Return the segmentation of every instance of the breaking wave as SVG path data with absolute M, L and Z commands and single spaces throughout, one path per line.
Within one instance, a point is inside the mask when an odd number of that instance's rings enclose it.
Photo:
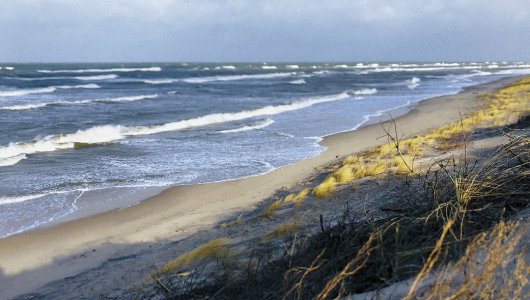
M 7 97 L 20 96 L 32 94 L 50 93 L 55 91 L 57 89 L 54 87 L 47 87 L 43 88 L 25 89 L 24 89 L 5 91 L 0 91 L 0 97 Z
M 353 95 L 370 95 L 375 94 L 379 91 L 375 88 L 370 88 L 372 89 L 367 89 L 353 90 L 348 92 L 348 94 Z
M 148 68 L 119 68 L 97 69 L 86 69 L 64 70 L 37 70 L 37 72 L 44 73 L 95 73 L 118 72 L 160 72 L 162 69 L 159 67 L 150 67 Z
M 350 94 L 344 92 L 339 94 L 324 96 L 310 98 L 288 104 L 267 106 L 256 109 L 230 113 L 218 113 L 206 115 L 191 119 L 150 126 L 136 126 L 108 125 L 98 126 L 68 134 L 54 135 L 50 135 L 43 138 L 26 142 L 11 142 L 6 146 L 0 147 L 0 160 L 10 160 L 18 156 L 38 153 L 43 152 L 51 152 L 66 149 L 73 149 L 80 144 L 105 144 L 124 139 L 130 136 L 148 135 L 172 131 L 176 131 L 190 128 L 243 120 L 247 119 L 280 114 L 305 108 L 318 104 L 350 98 Z
M 404 83 L 406 83 L 406 84 L 409 89 L 414 89 L 420 85 L 421 79 L 417 77 L 414 77 Z
M 298 79 L 288 82 L 291 84 L 306 84 L 306 82 L 302 77 L 302 79 Z
M 283 77 L 287 77 L 295 75 L 295 73 L 270 73 L 268 74 L 262 74 L 242 75 L 238 75 L 216 76 L 203 77 L 182 79 L 183 82 L 192 83 L 200 83 L 216 81 L 233 81 L 237 80 L 260 79 L 266 79 Z
M 153 99 L 158 97 L 158 94 L 151 95 L 147 95 L 129 96 L 113 98 L 94 99 L 90 99 L 73 101 L 58 101 L 43 103 L 37 103 L 17 105 L 7 106 L 0 107 L 0 110 L 27 110 L 40 108 L 45 107 L 51 105 L 79 105 L 91 103 L 103 103 L 126 102 L 130 102 L 142 100 L 147 99 Z
M 86 76 L 82 76 L 72 77 L 78 80 L 88 81 L 91 80 L 103 80 L 114 79 L 118 77 L 118 75 L 114 74 L 107 74 L 109 75 L 104 75 Z
M 269 126 L 275 122 L 275 121 L 269 118 L 266 119 L 253 125 L 247 126 L 243 126 L 238 128 L 226 130 L 218 131 L 221 133 L 235 133 L 253 130 L 261 129 Z

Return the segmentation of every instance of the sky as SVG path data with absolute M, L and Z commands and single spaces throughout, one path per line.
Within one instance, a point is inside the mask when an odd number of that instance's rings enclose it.
M 360 61 L 530 61 L 530 1 L 524 0 L 260 0 L 0 0 L 0 62 L 184 62 L 201 62 Z

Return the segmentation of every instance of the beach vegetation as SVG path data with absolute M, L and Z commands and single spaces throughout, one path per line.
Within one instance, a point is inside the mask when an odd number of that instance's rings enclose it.
M 263 216 L 267 218 L 268 218 L 272 217 L 275 212 L 281 207 L 283 202 L 282 199 L 276 199 L 276 200 L 267 206 L 265 208 L 263 212 Z
M 162 273 L 170 272 L 178 267 L 182 267 L 189 266 L 193 262 L 198 262 L 203 261 L 208 259 L 212 259 L 216 260 L 228 258 L 230 252 L 227 246 L 227 238 L 217 238 L 206 243 L 192 250 L 181 255 L 175 259 L 164 265 L 161 269 Z
M 306 188 L 303 189 L 297 193 L 294 193 L 290 194 L 284 198 L 284 202 L 287 203 L 294 203 L 295 207 L 297 207 L 298 208 L 306 197 L 310 194 L 311 190 L 312 189 Z
M 282 224 L 279 225 L 267 233 L 265 235 L 262 239 L 263 242 L 265 242 L 275 238 L 280 238 L 288 236 L 291 236 L 294 232 L 300 228 L 300 224 L 298 222 L 294 221 L 293 222 L 289 222 Z
M 329 197 L 334 190 L 337 184 L 337 182 L 334 176 L 328 176 L 327 178 L 313 189 L 313 194 L 315 197 L 323 199 Z

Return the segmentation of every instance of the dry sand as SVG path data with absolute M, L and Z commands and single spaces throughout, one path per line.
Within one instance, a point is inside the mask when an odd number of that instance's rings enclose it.
M 112 260 L 135 257 L 157 245 L 172 245 L 201 230 L 209 230 L 223 220 L 241 211 L 252 209 L 260 202 L 282 188 L 295 186 L 323 169 L 331 162 L 348 155 L 384 143 L 386 139 L 378 139 L 386 134 L 380 124 L 373 124 L 358 130 L 331 135 L 320 142 L 328 149 L 318 156 L 284 167 L 263 175 L 225 182 L 174 187 L 133 207 L 109 212 L 43 229 L 30 231 L 0 240 L 0 299 L 8 299 L 37 290 L 46 284 L 91 271 L 90 276 L 99 276 L 99 280 L 117 283 L 116 288 L 123 288 L 132 283 L 119 279 L 125 277 L 124 270 L 105 267 Z M 429 99 L 418 104 L 407 114 L 395 119 L 398 129 L 403 137 L 412 136 L 457 120 L 481 107 L 480 95 L 496 90 L 520 78 L 514 77 L 471 88 L 459 94 Z M 148 268 L 158 256 L 150 254 L 149 261 L 136 261 L 136 267 Z M 65 299 L 77 292 L 69 290 L 63 294 Z M 61 284 L 56 284 L 54 288 L 60 288 Z

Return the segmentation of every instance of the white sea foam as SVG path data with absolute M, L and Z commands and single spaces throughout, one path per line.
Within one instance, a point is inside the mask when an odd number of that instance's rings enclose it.
M 226 65 L 221 67 L 222 69 L 235 70 L 236 68 L 235 66 L 231 65 Z
M 162 68 L 158 67 L 151 67 L 147 68 L 119 68 L 97 69 L 85 69 L 63 70 L 37 70 L 37 72 L 44 73 L 95 73 L 118 72 L 139 72 L 137 71 L 144 72 L 160 72 Z
M 248 126 L 248 125 L 233 129 L 218 131 L 221 133 L 235 133 L 253 130 L 261 129 L 269 126 L 274 123 L 274 120 L 268 118 L 264 120 L 253 125 Z
M 4 67 L 0 67 L 0 70 L 3 68 L 3 69 L 8 70 L 10 71 L 16 69 L 14 67 L 8 66 L 4 66 Z
M 48 105 L 48 103 L 39 103 L 37 104 L 32 104 L 18 105 L 6 106 L 0 107 L 0 110 L 27 110 L 39 108 L 44 107 Z
M 348 93 L 344 92 L 339 94 L 315 97 L 287 104 L 272 106 L 266 106 L 253 110 L 249 110 L 231 113 L 218 113 L 206 115 L 191 119 L 150 126 L 133 126 L 111 125 L 98 126 L 68 134 L 56 135 L 51 135 L 38 139 L 26 142 L 14 142 L 10 143 L 6 146 L 0 147 L 0 159 L 11 159 L 23 154 L 27 155 L 42 152 L 51 152 L 64 149 L 71 149 L 81 144 L 100 144 L 109 143 L 123 139 L 129 136 L 148 135 L 171 131 L 176 131 L 191 128 L 236 121 L 280 114 L 305 108 L 318 104 L 347 99 L 351 97 Z
M 370 88 L 372 89 L 367 89 L 353 90 L 348 93 L 351 95 L 369 95 L 376 94 L 378 92 L 376 88 Z
M 153 84 L 167 84 L 177 82 L 180 80 L 178 79 L 155 79 L 151 80 L 143 80 L 144 83 Z
M 336 65 L 332 68 L 342 69 L 344 69 L 348 68 L 348 65 L 342 64 L 340 65 Z
M 87 81 L 92 80 L 103 80 L 114 79 L 118 77 L 118 75 L 114 74 L 107 74 L 109 75 L 104 75 L 86 76 L 82 76 L 72 77 L 79 80 Z
M 33 195 L 18 196 L 8 197 L 0 197 L 0 205 L 17 203 L 24 202 L 30 200 L 37 199 L 46 196 L 46 194 L 35 194 Z
M 291 84 L 298 84 L 296 85 L 302 84 L 306 84 L 306 81 L 302 78 L 303 79 L 298 79 L 288 82 Z
M 285 67 L 289 69 L 299 69 L 299 66 L 297 65 L 286 65 Z
M 409 89 L 414 89 L 420 85 L 421 79 L 417 77 L 414 77 L 409 80 L 406 81 L 406 84 Z
M 233 81 L 238 80 L 261 79 L 266 79 L 292 76 L 297 74 L 292 72 L 290 73 L 274 73 L 262 74 L 240 75 L 233 75 L 211 76 L 206 77 L 186 78 L 180 80 L 180 81 L 190 83 L 201 83 L 217 81 Z
M 26 158 L 26 155 L 24 154 L 18 154 L 20 155 L 12 156 L 13 157 L 0 158 L 0 166 L 8 166 L 13 165 Z M 0 205 L 2 202 L 2 198 L 0 198 Z
M 54 87 L 62 89 L 96 89 L 100 88 L 100 86 L 96 84 L 85 84 L 83 85 L 78 85 L 68 86 L 70 85 L 54 86 Z
M 47 87 L 43 88 L 23 89 L 16 90 L 0 91 L 0 97 L 5 97 L 20 96 L 32 94 L 49 93 L 53 92 L 57 89 L 54 87 Z
M 262 69 L 267 70 L 274 70 L 278 68 L 275 66 L 271 66 L 265 65 L 261 67 Z
M 0 107 L 0 110 L 27 110 L 41 108 L 50 105 L 79 105 L 93 103 L 103 103 L 124 102 L 141 101 L 139 100 L 152 99 L 156 98 L 160 95 L 156 94 L 146 95 L 128 96 L 112 98 L 93 99 L 89 99 L 73 101 L 57 101 L 42 103 L 37 103 L 18 105 L 6 106 Z

